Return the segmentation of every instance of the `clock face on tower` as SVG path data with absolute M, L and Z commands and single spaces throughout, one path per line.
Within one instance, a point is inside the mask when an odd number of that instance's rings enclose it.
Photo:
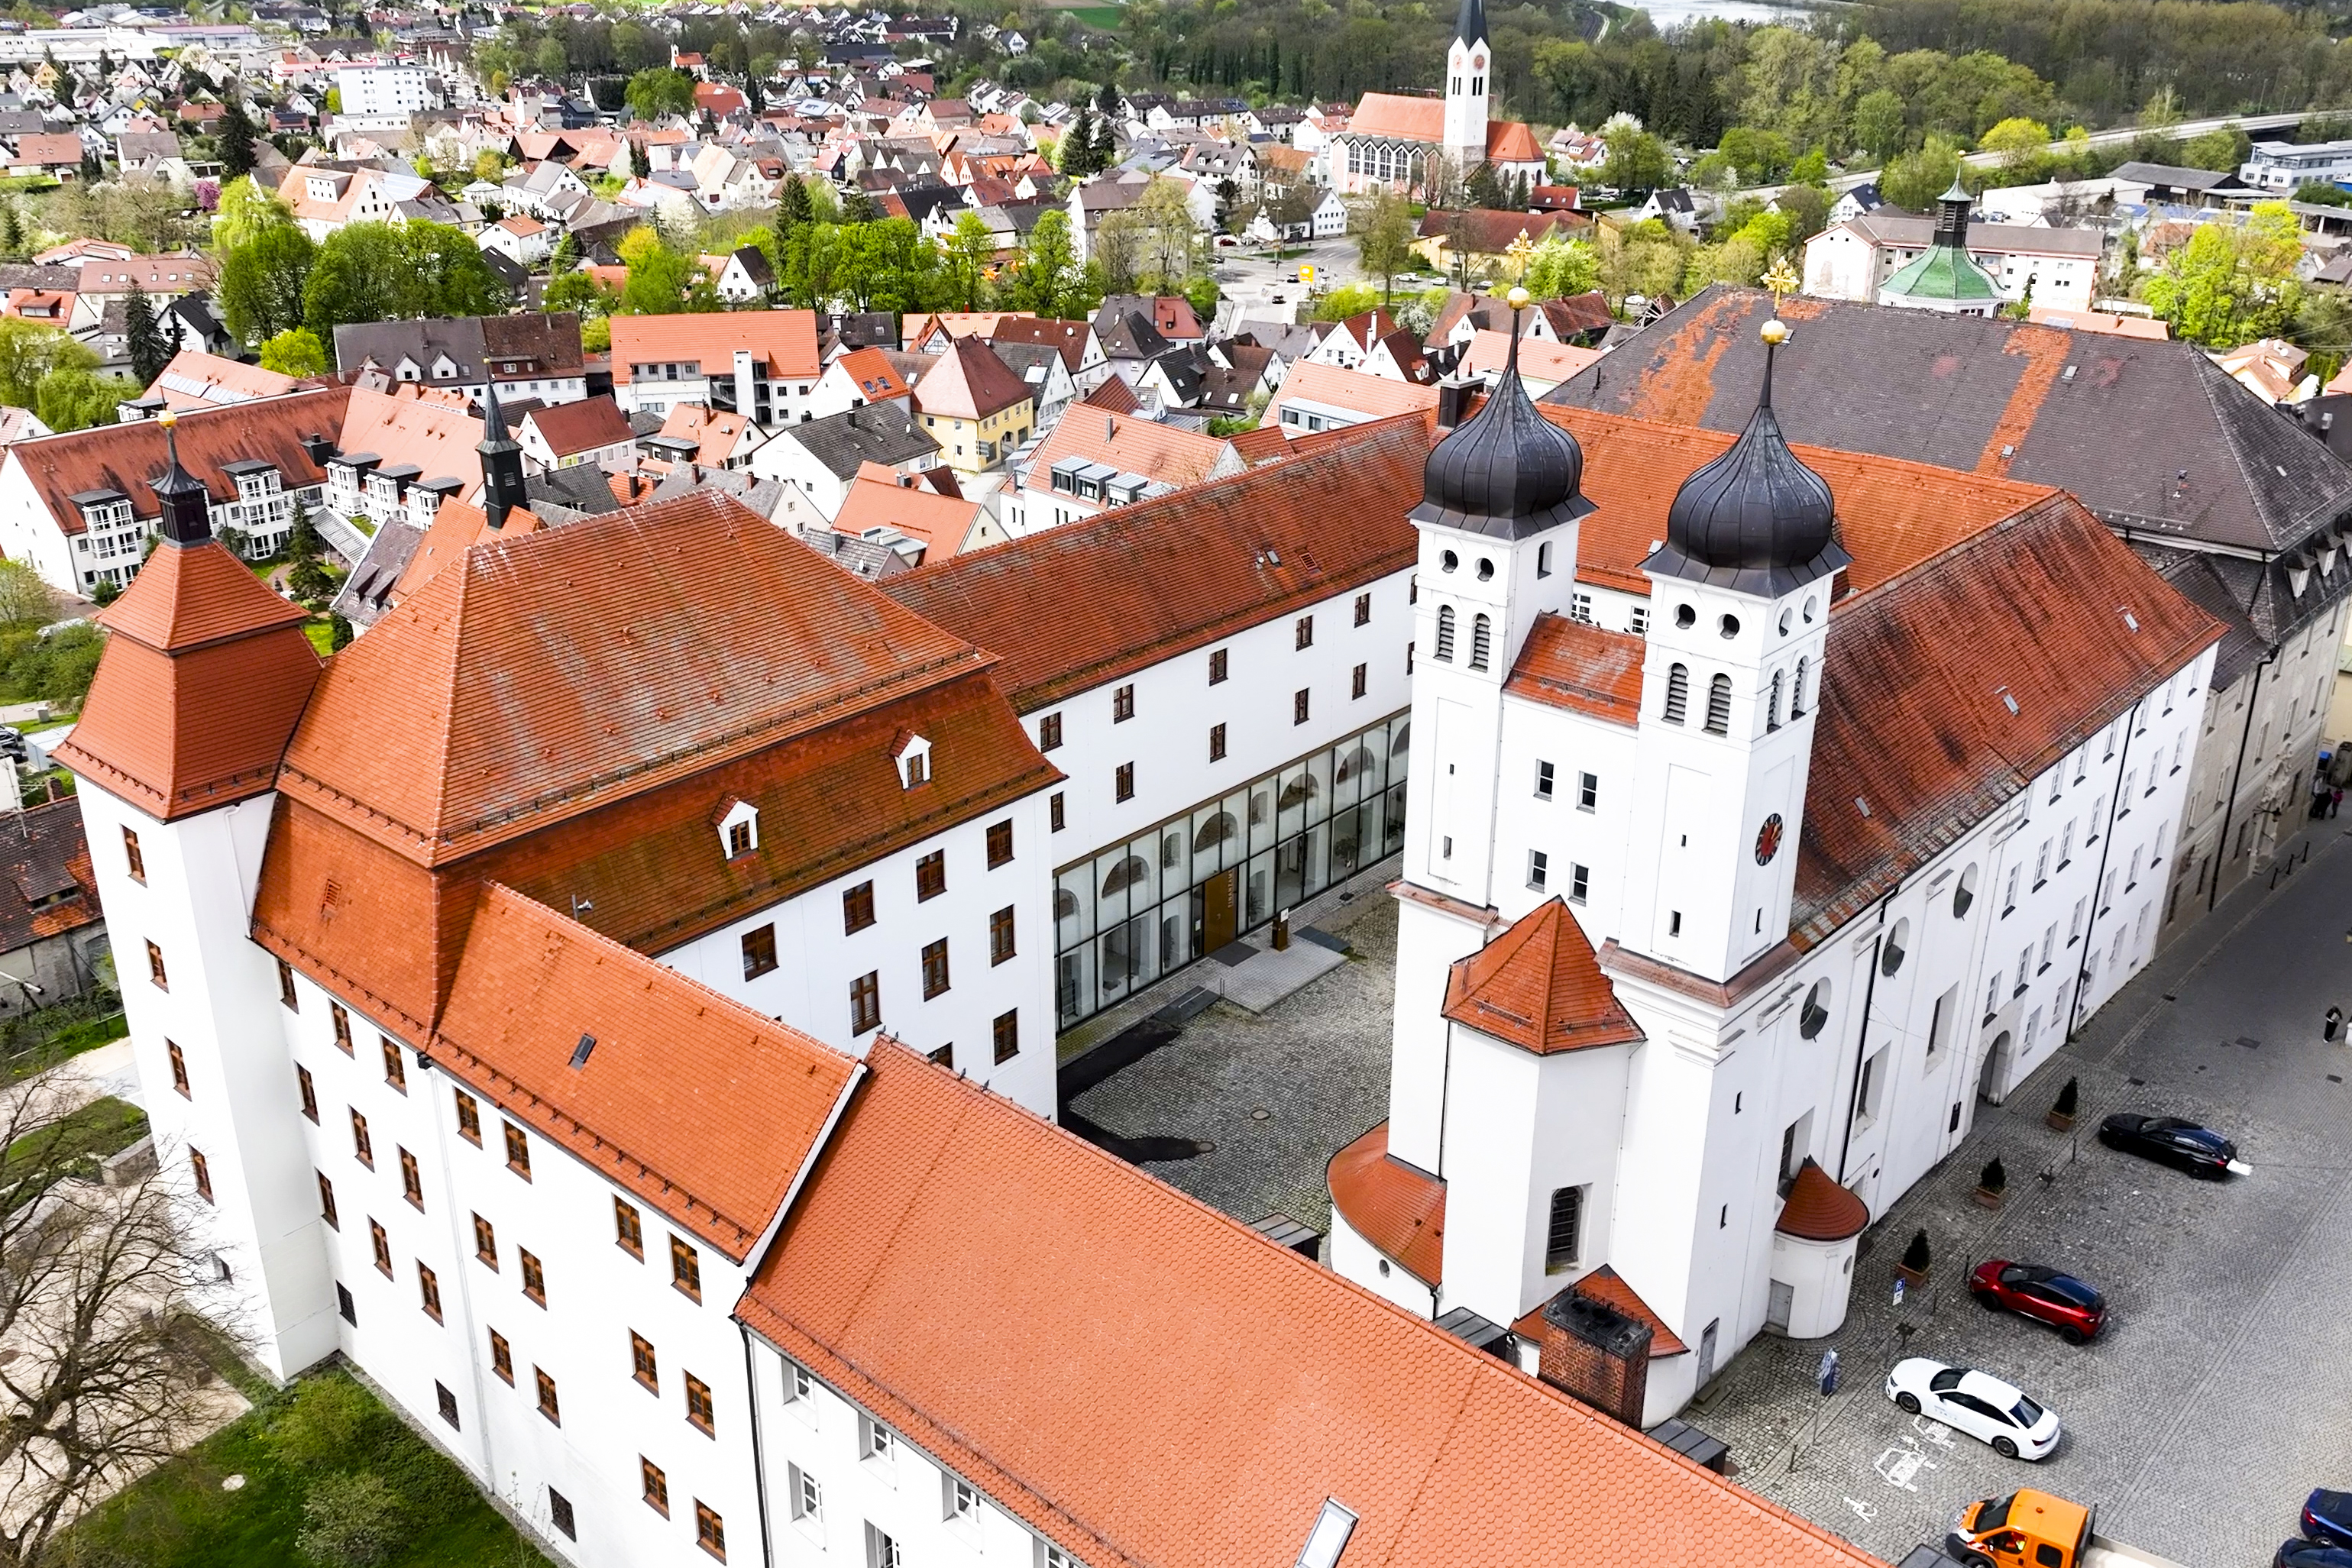
M 1759 828 L 1755 845 L 1755 860 L 1759 866 L 1768 864 L 1774 859 L 1781 843 L 1784 828 L 1782 818 L 1777 813 L 1768 816 Z

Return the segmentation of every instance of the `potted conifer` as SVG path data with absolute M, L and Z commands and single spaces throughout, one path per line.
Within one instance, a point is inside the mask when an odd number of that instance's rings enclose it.
M 1896 1266 L 1896 1273 L 1911 1287 L 1916 1287 L 1926 1282 L 1931 1264 L 1930 1249 L 1927 1232 L 1923 1228 L 1916 1232 Z
M 1983 1166 L 1973 1197 L 1979 1206 L 1990 1209 L 1998 1209 L 2001 1205 L 2007 1183 L 2005 1167 L 2001 1160 L 1996 1155 Z
M 2071 1076 L 2063 1085 L 2052 1109 L 2045 1117 L 2046 1124 L 2055 1130 L 2063 1132 L 2071 1130 L 2075 1119 L 2078 1104 L 2078 1081 Z

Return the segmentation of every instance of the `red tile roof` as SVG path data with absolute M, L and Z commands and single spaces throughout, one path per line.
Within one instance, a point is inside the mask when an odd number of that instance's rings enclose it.
M 1836 1183 L 1816 1161 L 1807 1156 L 1795 1177 L 1776 1224 L 1776 1230 L 1803 1239 L 1837 1242 L 1857 1235 L 1870 1223 L 1869 1209 L 1859 1197 Z
M 856 1077 L 853 1061 L 502 885 L 483 887 L 432 1051 L 436 1061 L 481 1089 L 504 1116 L 563 1145 L 606 1178 L 667 1216 L 677 1228 L 739 1261 L 747 1257 L 803 1173 Z
M 421 394 L 443 390 L 421 387 L 404 394 L 355 386 L 348 391 L 350 402 L 337 445 L 344 453 L 373 453 L 385 467 L 403 463 L 415 464 L 421 479 L 449 477 L 460 481 L 459 498 L 471 497 L 484 480 L 478 445 L 482 438 L 482 421 L 459 393 L 429 397 Z
M 1344 444 L 1088 518 L 885 580 L 881 589 L 912 610 L 1003 659 L 1002 676 L 1016 707 L 1024 712 L 1055 703 L 1085 688 L 1410 566 L 1418 539 L 1403 515 L 1407 498 L 1418 494 L 1429 438 L 1425 422 L 1412 419 L 1346 431 Z M 1099 415 L 1073 413 L 1065 423 Z
M 698 493 L 469 550 L 338 658 L 288 752 L 283 788 L 432 862 L 588 809 L 626 779 L 634 789 L 703 769 L 982 665 L 978 653 L 807 551 L 731 497 Z M 634 563 L 628 573 L 608 570 L 615 558 Z
M 839 534 L 858 535 L 876 528 L 889 528 L 927 545 L 927 559 L 954 555 L 970 533 L 982 503 L 957 496 L 941 495 L 919 485 L 901 484 L 900 477 L 878 465 L 866 464 L 847 489 L 832 526 Z
M 501 529 L 494 532 L 489 528 L 487 514 L 478 507 L 454 497 L 441 502 L 423 539 L 419 541 L 404 568 L 390 598 L 395 603 L 420 590 L 445 568 L 475 545 L 498 538 L 513 537 L 536 530 L 543 526 L 535 514 L 526 508 L 511 508 Z
M 1293 402 L 1309 402 L 1376 419 L 1433 409 L 1439 397 L 1435 386 L 1392 380 L 1360 371 L 1304 360 L 1291 366 L 1261 419 L 1265 427 L 1280 427 L 1282 410 Z M 1419 494 L 1417 480 L 1412 494 Z
M 2071 496 L 2053 494 L 1896 580 L 1832 607 L 1797 870 L 1791 937 L 1801 947 L 1820 940 L 1993 811 L 2224 634 L 2225 626 L 2167 584 Z
M 304 435 L 322 435 L 332 441 L 343 424 L 352 389 L 335 387 L 181 414 L 175 433 L 181 459 L 215 502 L 233 502 L 238 496 L 234 479 L 221 472 L 222 464 L 247 459 L 270 463 L 279 470 L 286 489 L 324 484 L 325 475 L 299 444 Z M 7 456 L 21 465 L 56 524 L 69 536 L 84 532 L 84 517 L 69 498 L 79 493 L 110 490 L 130 497 L 138 515 L 152 517 L 159 509 L 147 483 L 165 472 L 164 429 L 155 421 L 139 421 L 16 443 Z
M 1376 93 L 1364 93 L 1342 131 L 1346 134 L 1440 144 L 1444 137 L 1443 98 Z M 1486 158 L 1489 162 L 1540 162 L 1544 157 L 1530 130 L 1525 123 L 1490 120 L 1487 125 Z
M 160 545 L 118 601 L 94 619 L 111 632 L 79 723 L 55 755 L 79 775 L 162 819 L 172 820 L 268 791 L 282 751 L 319 675 L 320 661 L 301 629 L 309 612 L 268 590 L 217 541 L 193 547 Z
M 1130 386 L 1122 376 L 1114 372 L 1106 376 L 1104 380 L 1077 402 L 1081 405 L 1106 409 L 1121 413 L 1135 413 L 1142 406 Z
M 891 363 L 887 354 L 877 346 L 855 349 L 835 361 L 868 402 L 877 402 L 907 395 L 908 388 Z
M 1081 457 L 1179 487 L 1200 484 L 1215 473 L 1230 451 L 1228 440 L 1176 425 L 1101 411 L 1068 412 L 1037 450 L 1024 471 L 1030 487 L 1049 488 L 1053 465 L 1067 458 Z M 1225 464 L 1229 469 L 1238 466 L 1237 460 Z
M 992 341 L 1029 343 L 1055 348 L 1069 373 L 1076 377 L 1083 363 L 1086 349 L 1092 337 L 1091 321 L 1061 319 L 1024 315 L 1011 315 L 999 319 L 992 335 Z
M 547 406 L 534 410 L 525 417 L 557 456 L 566 456 L 612 445 L 627 445 L 635 440 L 631 425 L 609 394 Z
M 814 382 L 821 371 L 815 313 L 810 310 L 761 310 L 663 315 L 616 315 L 612 318 L 611 363 L 616 385 L 630 385 L 635 364 L 698 361 L 706 377 L 731 376 L 735 350 L 747 349 L 764 366 L 768 379 Z
M 737 1313 L 746 1324 L 1089 1568 L 1187 1568 L 1293 1562 L 1328 1498 L 1359 1515 L 1346 1562 L 1398 1564 L 1484 1562 L 1599 1568 L 1602 1564 L 1731 1561 L 1765 1568 L 1876 1568 L 1866 1555 L 1107 1155 L 894 1044 L 884 1044 Z
M 970 420 L 985 419 L 1034 399 L 1027 386 L 983 340 L 974 337 L 955 338 L 946 350 L 936 357 L 936 366 L 914 384 L 914 407 L 924 415 Z
M 41 939 L 89 926 L 103 918 L 79 799 L 69 796 L 19 811 L 0 833 L 0 953 L 15 952 Z
M 1383 1122 L 1335 1155 L 1327 1166 L 1327 1183 L 1336 1210 L 1360 1237 L 1421 1282 L 1433 1289 L 1442 1282 L 1446 1188 L 1443 1180 L 1388 1155 L 1389 1124 Z
M 1531 910 L 1479 950 L 1451 966 L 1443 1012 L 1450 1019 L 1539 1055 L 1640 1040 L 1644 1037 L 1598 967 L 1591 944 L 1557 894 Z
M 1543 613 L 1535 620 L 1506 685 L 1507 692 L 1631 728 L 1637 723 L 1646 642 L 1639 635 L 1611 631 L 1553 613 Z

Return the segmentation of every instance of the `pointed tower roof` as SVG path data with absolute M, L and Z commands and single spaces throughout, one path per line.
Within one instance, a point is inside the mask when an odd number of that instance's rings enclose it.
M 267 792 L 321 665 L 301 627 L 309 613 L 270 591 L 210 535 L 204 485 L 181 467 L 168 423 L 165 473 L 148 482 L 164 508 L 162 542 L 120 599 L 94 619 L 111 632 L 79 720 L 56 755 L 62 763 L 94 784 L 167 821 Z
M 1756 411 L 1734 445 L 1685 478 L 1669 509 L 1665 542 L 1643 563 L 1645 571 L 1774 598 L 1849 565 L 1852 559 L 1836 538 L 1834 498 L 1826 482 L 1795 455 L 1783 436 L 1771 406 L 1772 358 L 1790 330 L 1778 318 L 1766 321 L 1760 332 L 1767 345 L 1766 367 Z
M 1843 1240 L 1859 1234 L 1870 1222 L 1868 1207 L 1859 1197 L 1835 1182 L 1821 1166 L 1809 1156 L 1805 1159 L 1790 1189 L 1775 1228 L 1780 1232 L 1801 1239 L 1828 1242 Z
M 1455 40 L 1472 45 L 1488 41 L 1489 35 L 1483 0 L 1462 0 L 1458 14 L 1455 33 Z
M 1432 523 L 1504 539 L 1520 539 L 1591 512 L 1593 505 L 1581 495 L 1582 452 L 1573 434 L 1544 419 L 1526 392 L 1517 370 L 1517 319 L 1529 299 L 1524 289 L 1514 289 L 1508 298 L 1514 309 L 1513 337 L 1504 374 L 1475 416 L 1456 427 L 1431 450 L 1424 467 L 1423 501 L 1408 515 L 1416 523 Z
M 1888 277 L 1879 289 L 1880 303 L 1918 302 L 1921 306 L 1956 307 L 1993 302 L 2000 298 L 1998 283 L 1968 252 L 1967 240 L 1973 203 L 1957 175 L 1940 200 L 1931 246 L 1922 254 Z
M 1611 983 L 1599 967 L 1591 945 L 1561 900 L 1556 895 L 1510 926 L 1480 951 L 1454 964 L 1449 976 L 1444 1016 L 1539 1055 L 1643 1040 L 1643 1031 L 1615 998 Z

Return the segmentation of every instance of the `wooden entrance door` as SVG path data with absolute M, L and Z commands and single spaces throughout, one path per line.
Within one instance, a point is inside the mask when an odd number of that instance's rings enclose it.
M 1237 933 L 1239 866 L 1222 872 L 1209 880 L 1202 887 L 1202 955 L 1213 953 L 1234 940 Z

